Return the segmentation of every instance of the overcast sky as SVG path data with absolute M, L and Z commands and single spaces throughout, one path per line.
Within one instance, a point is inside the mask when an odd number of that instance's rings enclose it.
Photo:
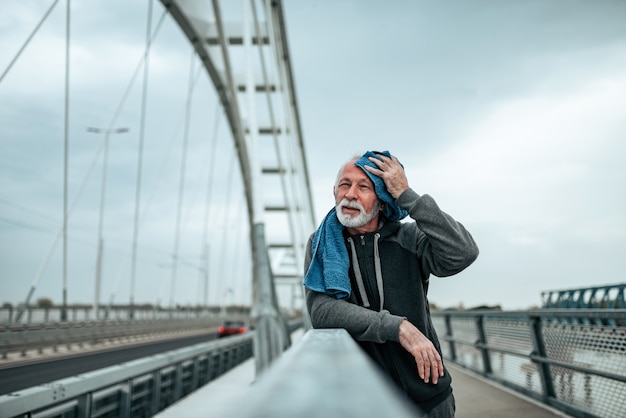
M 466 226 L 482 250 L 476 263 L 455 277 L 431 280 L 430 299 L 439 306 L 501 305 L 506 309 L 522 309 L 541 304 L 541 291 L 625 282 L 623 266 L 626 243 L 626 1 L 527 0 L 409 1 L 287 0 L 283 2 L 296 90 L 318 221 L 333 207 L 332 187 L 337 170 L 352 155 L 368 150 L 389 150 L 403 162 L 413 190 L 433 196 L 441 208 Z M 58 7 L 46 25 L 0 86 L 0 301 L 19 302 L 25 296 L 59 226 L 62 200 L 63 96 L 64 7 Z M 119 8 L 96 0 L 85 7 L 76 2 L 72 54 L 81 65 L 72 70 L 72 173 L 86 173 L 98 142 L 84 131 L 87 126 L 108 126 L 125 87 L 139 61 L 145 36 L 145 4 L 138 2 Z M 191 50 L 168 17 L 158 40 L 150 74 L 152 84 L 178 84 L 177 91 L 150 89 L 149 130 L 173 131 L 160 125 L 165 117 L 177 122 L 184 102 Z M 100 174 L 93 174 L 86 189 L 94 194 L 89 205 L 77 204 L 73 233 L 73 254 L 87 247 L 89 256 L 73 260 L 73 273 L 70 301 L 92 302 Z M 152 276 L 137 283 L 149 303 L 157 297 L 167 301 L 169 272 L 162 265 L 170 262 L 177 189 L 163 189 L 150 213 L 169 212 L 167 246 L 144 256 L 143 275 Z M 4 2 L 0 7 L 0 71 L 4 69 L 45 11 L 49 2 Z M 197 109 L 195 129 L 214 132 L 215 97 L 205 76 L 198 79 Z M 60 246 L 40 284 L 37 294 L 60 301 Z M 185 186 L 198 209 L 185 209 L 186 232 L 202 225 L 202 181 Z M 206 178 L 209 146 L 199 140 L 189 158 L 188 177 Z M 111 185 L 110 200 L 125 202 L 125 214 L 132 213 L 135 173 L 110 175 L 129 190 L 118 195 Z M 112 160 L 132 159 L 136 137 L 122 134 L 112 138 Z M 116 126 L 129 126 L 136 136 L 141 90 L 140 81 L 130 94 L 135 108 L 123 111 Z M 162 176 L 175 185 L 178 180 L 177 161 L 162 164 L 146 163 L 148 180 Z M 132 226 L 109 232 L 110 254 L 127 253 Z M 195 271 L 193 280 L 176 289 L 181 303 L 196 302 L 200 286 Z M 238 281 L 229 295 L 249 293 L 249 286 Z M 144 245 L 158 247 L 162 235 L 143 237 Z M 156 154 L 167 153 L 169 139 L 149 149 Z M 193 236 L 193 248 L 180 250 L 190 254 L 199 252 L 200 236 Z M 228 245 L 243 247 L 246 231 Z M 229 172 L 231 157 L 223 157 L 220 170 Z M 114 286 L 112 278 L 102 291 L 107 300 Z M 71 190 L 77 191 L 83 175 L 74 175 Z M 225 296 L 225 286 L 214 285 L 213 294 Z M 156 1 L 153 26 L 163 7 Z M 229 144 L 225 128 L 216 133 L 225 137 L 219 144 Z M 127 301 L 127 290 L 119 290 L 121 301 Z M 52 129 L 55 139 L 45 141 Z
M 404 163 L 412 189 L 433 196 L 440 206 L 470 229 L 482 253 L 469 269 L 451 278 L 431 280 L 430 299 L 441 306 L 499 304 L 511 310 L 539 304 L 541 291 L 602 285 L 626 281 L 622 267 L 626 249 L 626 5 L 623 1 L 430 1 L 362 2 L 287 1 L 285 5 L 300 106 L 319 215 L 332 206 L 331 190 L 335 172 L 325 168 L 339 165 L 357 150 L 388 149 Z

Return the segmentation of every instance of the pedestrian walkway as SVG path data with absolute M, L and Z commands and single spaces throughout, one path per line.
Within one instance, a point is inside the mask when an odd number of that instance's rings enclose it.
M 529 418 L 561 418 L 570 416 L 546 406 L 532 399 L 522 395 L 457 366 L 448 363 L 448 368 L 453 377 L 453 384 L 457 407 L 456 418 Z M 237 409 L 237 405 L 247 400 L 247 393 L 255 379 L 255 362 L 253 358 L 244 362 L 158 414 L 157 418 L 190 418 L 225 417 L 232 416 L 232 412 Z M 302 335 L 302 331 L 298 330 L 292 336 L 292 342 L 296 344 Z
M 565 417 L 569 416 L 512 390 L 459 367 L 448 362 L 446 365 L 453 378 L 453 389 L 457 407 L 456 418 L 545 418 Z

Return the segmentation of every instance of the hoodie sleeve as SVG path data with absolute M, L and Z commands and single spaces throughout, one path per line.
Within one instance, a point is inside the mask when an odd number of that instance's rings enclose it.
M 407 189 L 397 200 L 398 204 L 409 212 L 410 217 L 415 220 L 419 230 L 417 246 L 417 253 L 421 260 L 421 265 L 426 277 L 431 273 L 439 277 L 445 277 L 458 273 L 470 265 L 477 258 L 479 251 L 473 238 L 463 225 L 441 210 L 432 197 L 426 194 L 421 196 L 411 189 Z
M 307 304 L 313 328 L 345 328 L 351 336 L 360 341 L 370 341 L 378 343 L 383 343 L 387 341 L 399 341 L 399 327 L 404 317 L 394 315 L 385 310 L 378 312 L 360 306 L 325 294 L 305 289 Z
M 305 288 L 307 307 L 313 328 L 344 328 L 357 340 L 381 343 L 388 341 L 399 341 L 399 326 L 404 317 L 393 315 L 385 310 L 378 312 L 365 308 L 344 300 Z M 304 271 L 308 271 L 312 256 L 311 257 L 312 235 L 308 242 L 305 254 Z

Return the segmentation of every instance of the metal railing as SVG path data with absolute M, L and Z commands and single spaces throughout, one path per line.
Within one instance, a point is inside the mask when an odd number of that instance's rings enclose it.
M 626 310 L 547 310 L 518 312 L 480 311 L 433 312 L 433 322 L 442 342 L 442 352 L 446 359 L 575 417 L 622 418 L 626 404 Z M 120 416 L 151 416 L 252 354 L 252 334 L 211 342 L 40 386 L 0 397 L 0 417 L 24 416 L 53 417 L 69 411 L 77 417 Z M 309 330 L 300 341 L 277 360 L 272 367 L 260 375 L 253 389 L 246 393 L 246 402 L 233 410 L 233 417 L 270 416 L 310 416 L 307 410 L 319 413 L 321 408 L 330 416 L 346 416 L 344 390 L 368 394 L 357 409 L 349 409 L 360 416 L 410 416 L 410 409 L 387 387 L 383 377 L 344 330 Z M 281 398 L 290 402 L 267 402 Z M 290 330 L 296 329 L 300 324 L 291 324 Z M 100 412 L 113 411 L 112 416 Z
M 361 418 L 374 417 L 415 418 L 421 416 L 414 406 L 401 396 L 370 358 L 361 349 L 344 329 L 311 329 L 295 344 L 271 365 L 244 394 L 245 401 L 230 409 L 228 417 L 237 418 L 266 417 L 279 418 L 302 418 L 325 417 Z
M 235 306 L 200 308 L 193 307 L 173 309 L 136 306 L 132 308 L 125 306 L 100 307 L 98 316 L 93 306 L 83 307 L 67 307 L 67 321 L 61 321 L 63 308 L 59 306 L 47 307 L 29 306 L 24 308 L 9 307 L 0 307 L 0 324 L 7 326 L 15 326 L 57 322 L 78 322 L 108 320 L 153 320 L 176 319 L 190 319 L 232 316 L 250 316 L 251 307 L 241 306 Z M 18 322 L 18 309 L 22 309 L 22 315 Z
M 46 349 L 50 349 L 56 352 L 61 345 L 70 349 L 73 345 L 86 346 L 84 345 L 94 346 L 117 341 L 134 341 L 169 335 L 174 335 L 192 331 L 208 331 L 216 328 L 221 323 L 221 319 L 216 318 L 188 319 L 143 320 L 121 321 L 77 322 L 56 322 L 16 326 L 10 324 L 0 328 L 0 358 L 6 359 L 10 353 L 19 353 L 22 357 L 26 356 L 28 351 L 35 350 L 40 354 Z
M 608 285 L 582 288 L 545 291 L 540 294 L 543 301 L 543 308 L 555 309 L 556 308 L 579 309 L 583 308 L 598 309 L 626 309 L 626 283 L 620 283 Z
M 252 356 L 253 350 L 253 331 L 245 334 L 208 342 L 98 370 L 5 395 L 0 396 L 0 418 L 34 416 L 38 418 L 71 417 L 81 418 L 88 417 L 150 417 Z
M 433 322 L 442 342 L 442 351 L 446 359 L 544 403 L 576 417 L 595 417 L 622 418 L 626 407 L 626 309 L 574 310 L 569 309 L 514 312 L 488 311 L 459 311 L 433 312 Z

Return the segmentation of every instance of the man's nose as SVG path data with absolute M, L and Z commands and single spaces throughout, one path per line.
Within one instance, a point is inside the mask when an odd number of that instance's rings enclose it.
M 346 198 L 350 200 L 355 199 L 356 199 L 357 186 L 355 185 L 351 185 L 347 190 L 344 196 Z

